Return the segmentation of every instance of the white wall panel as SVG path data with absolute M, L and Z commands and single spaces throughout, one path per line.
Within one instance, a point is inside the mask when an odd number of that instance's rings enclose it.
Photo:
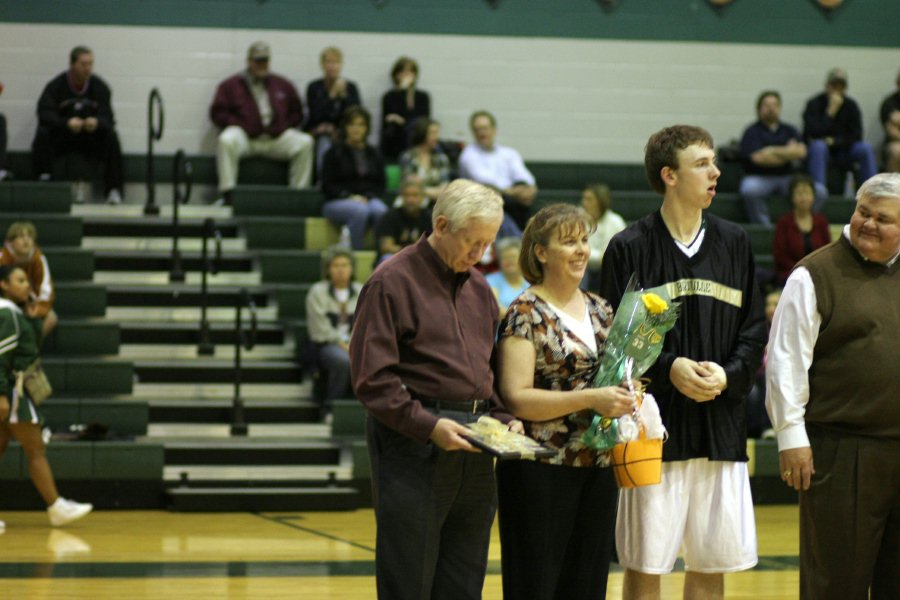
M 805 100 L 821 89 L 826 71 L 837 64 L 849 70 L 851 94 L 862 106 L 867 139 L 877 144 L 882 140 L 877 112 L 881 99 L 891 91 L 900 60 L 899 49 L 621 41 L 603 40 L 382 34 L 104 26 L 37 25 L 1 23 L 0 28 L 0 78 L 6 86 L 0 105 L 8 120 L 11 149 L 28 149 L 36 123 L 33 107 L 46 81 L 65 68 L 69 49 L 84 42 L 95 50 L 96 72 L 110 83 L 125 152 L 142 153 L 146 145 L 146 96 L 154 85 L 162 91 L 166 108 L 166 134 L 157 147 L 165 153 L 181 147 L 192 153 L 213 153 L 215 135 L 206 113 L 217 83 L 243 67 L 246 46 L 260 38 L 273 47 L 273 70 L 292 79 L 303 94 L 308 81 L 319 76 L 318 53 L 325 45 L 341 46 L 345 55 L 345 75 L 356 81 L 377 123 L 381 96 L 390 84 L 388 71 L 399 54 L 413 55 L 421 65 L 420 86 L 432 94 L 434 114 L 443 123 L 445 137 L 469 139 L 467 119 L 473 109 L 486 108 L 497 114 L 500 142 L 518 148 L 527 159 L 557 161 L 641 162 L 646 137 L 660 127 L 678 122 L 705 125 L 720 143 L 739 136 L 754 116 L 754 102 L 759 90 L 773 88 L 783 93 L 785 120 L 798 125 Z

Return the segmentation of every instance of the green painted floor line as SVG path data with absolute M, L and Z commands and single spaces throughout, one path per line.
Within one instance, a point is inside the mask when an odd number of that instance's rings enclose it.
M 43 562 L 0 562 L 0 579 L 17 578 L 45 579 L 52 578 L 95 579 L 122 578 L 201 578 L 210 577 L 223 578 L 284 577 L 371 577 L 375 575 L 375 562 L 371 561 L 232 561 L 225 562 L 206 561 L 202 562 L 63 562 L 59 563 Z M 760 564 L 753 570 L 768 571 L 796 571 L 800 562 L 797 556 L 760 556 Z M 488 574 L 497 575 L 501 573 L 499 561 L 491 561 L 488 566 Z M 679 559 L 675 571 L 683 571 L 683 564 Z M 614 564 L 611 571 L 620 572 L 621 568 Z

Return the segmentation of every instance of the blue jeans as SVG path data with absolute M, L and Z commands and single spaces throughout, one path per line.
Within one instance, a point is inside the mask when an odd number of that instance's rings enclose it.
M 743 201 L 748 219 L 752 222 L 761 224 L 771 227 L 772 223 L 769 215 L 768 198 L 776 194 L 787 197 L 790 180 L 794 176 L 789 175 L 746 175 L 740 182 L 740 195 Z M 828 195 L 825 185 L 816 181 L 815 186 L 816 199 L 812 208 L 814 212 L 821 212 Z
M 334 399 L 352 398 L 350 375 L 350 360 L 348 352 L 336 344 L 322 344 L 317 351 L 317 362 L 326 375 L 327 379 L 327 386 L 325 399 L 327 408 Z
M 825 185 L 827 168 L 831 161 L 845 168 L 851 168 L 857 164 L 862 181 L 857 182 L 857 187 L 877 173 L 876 161 L 871 145 L 863 141 L 856 142 L 849 148 L 830 148 L 821 138 L 809 142 L 807 149 L 808 170 L 811 177 L 818 183 Z
M 388 208 L 381 199 L 371 198 L 365 203 L 348 198 L 327 201 L 323 209 L 323 215 L 337 225 L 346 225 L 349 229 L 351 240 L 351 245 L 354 250 L 364 249 L 364 240 L 366 228 L 370 225 L 374 227 L 383 215 L 387 212 Z

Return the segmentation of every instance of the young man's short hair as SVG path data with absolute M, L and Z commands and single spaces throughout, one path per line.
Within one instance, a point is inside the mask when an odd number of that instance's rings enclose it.
M 648 181 L 652 189 L 658 193 L 665 194 L 665 184 L 661 175 L 662 168 L 667 167 L 678 169 L 678 152 L 694 144 L 714 149 L 714 143 L 711 134 L 701 127 L 686 125 L 675 125 L 661 130 L 653 134 L 649 139 L 645 148 L 645 168 Z

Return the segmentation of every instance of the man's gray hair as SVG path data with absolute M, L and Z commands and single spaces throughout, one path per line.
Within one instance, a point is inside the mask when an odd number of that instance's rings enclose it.
M 457 179 L 444 188 L 438 197 L 433 210 L 432 221 L 435 226 L 439 216 L 445 216 L 449 224 L 449 229 L 451 233 L 466 226 L 470 220 L 488 220 L 502 218 L 503 210 L 503 201 L 500 195 L 496 190 L 470 180 L 462 179 Z
M 900 173 L 879 173 L 865 181 L 859 189 L 856 195 L 857 200 L 865 197 L 870 199 L 893 198 L 900 200 Z

